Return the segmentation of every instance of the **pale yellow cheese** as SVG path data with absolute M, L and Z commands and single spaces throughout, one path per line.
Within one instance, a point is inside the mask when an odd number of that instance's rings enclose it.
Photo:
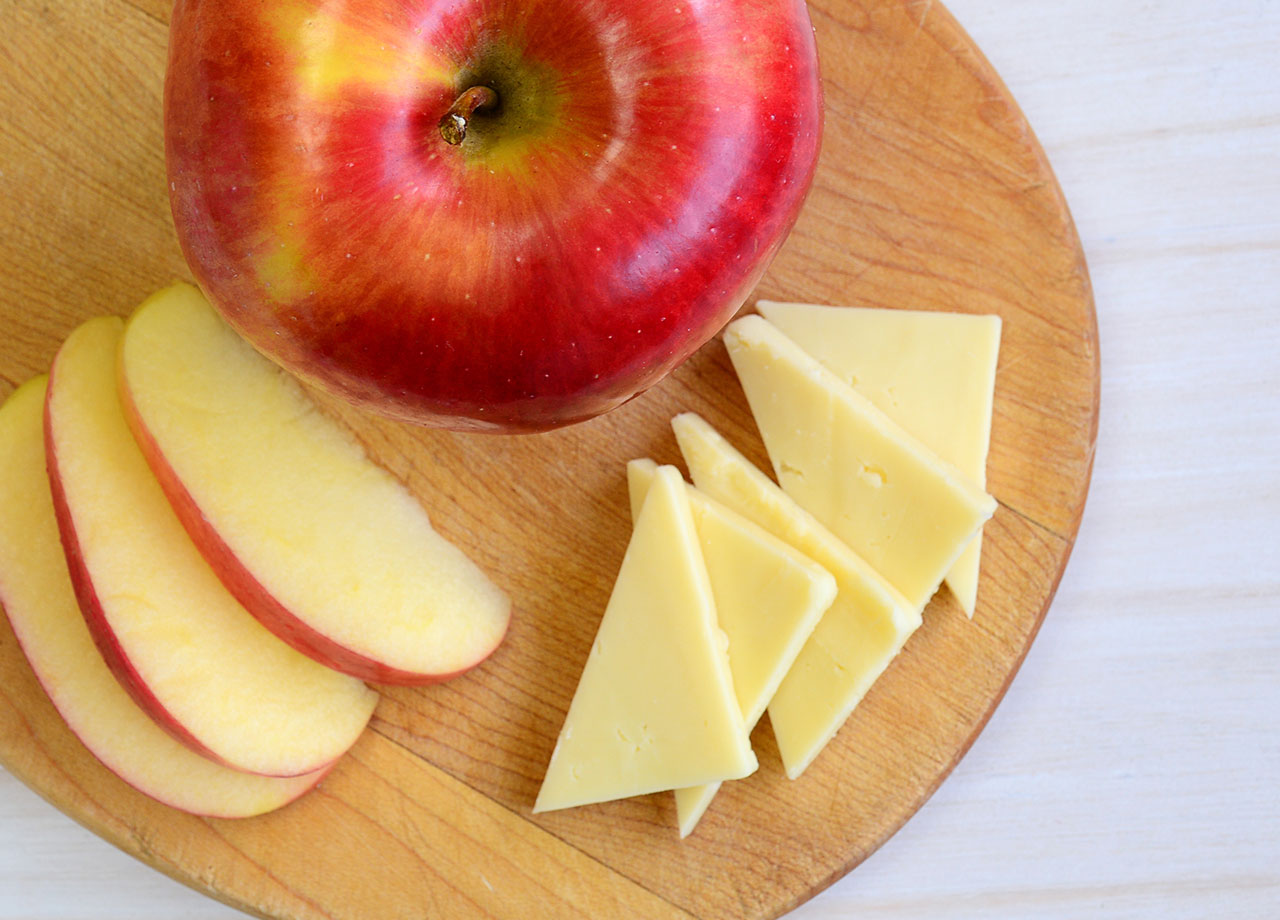
M 778 538 L 694 488 L 687 485 L 689 502 L 715 601 L 719 625 L 728 637 L 729 661 L 735 692 L 749 732 L 758 722 L 782 680 L 825 611 L 835 599 L 837 588 L 833 576 L 812 560 Z M 693 830 L 718 790 L 719 782 L 675 790 L 680 836 L 685 837 Z M 658 467 L 651 459 L 631 460 L 627 468 L 633 519 L 637 519 Z
M 920 608 L 909 603 L 884 578 L 756 468 L 704 420 L 695 414 L 682 414 L 671 422 L 696 488 L 785 541 L 834 575 L 838 593 L 776 692 L 767 709 L 788 777 L 795 779 L 813 761 L 921 622 Z
M 637 520 L 613 590 L 551 758 L 533 811 L 542 812 L 742 777 L 755 770 L 757 763 L 732 685 L 724 633 L 718 627 L 712 591 L 698 541 L 684 481 L 674 466 L 659 469 Z
M 728 326 L 724 339 L 782 488 L 892 583 L 914 607 L 923 608 L 961 552 L 995 510 L 995 501 L 953 466 L 945 462 L 765 320 L 753 314 Z
M 757 306 L 762 316 L 942 458 L 985 488 L 1001 321 L 998 316 L 877 308 L 848 308 L 760 301 Z M 979 531 L 947 574 L 945 581 L 967 614 L 972 617 L 976 603 L 981 539 Z

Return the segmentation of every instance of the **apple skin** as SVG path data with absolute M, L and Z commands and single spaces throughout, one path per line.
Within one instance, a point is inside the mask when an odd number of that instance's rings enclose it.
M 651 386 L 708 340 L 735 314 L 790 231 L 811 183 L 821 140 L 822 99 L 814 37 L 804 0 L 719 0 L 715 3 L 638 0 L 178 0 L 173 13 L 165 94 L 165 133 L 171 204 L 182 250 L 199 284 L 230 324 L 264 353 L 302 379 L 358 405 L 403 420 L 462 430 L 536 431 L 581 421 L 611 409 Z M 477 113 L 461 146 L 447 145 L 436 125 L 462 91 L 479 84 L 496 90 L 497 108 Z

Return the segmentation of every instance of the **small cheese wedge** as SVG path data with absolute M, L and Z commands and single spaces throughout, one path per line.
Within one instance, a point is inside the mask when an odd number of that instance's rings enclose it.
M 922 621 L 919 607 L 911 604 L 880 575 L 762 473 L 701 417 L 687 412 L 671 421 L 681 450 L 697 488 L 787 542 L 833 574 L 838 593 L 777 690 L 767 709 L 788 777 L 796 779 L 824 748 Z
M 896 309 L 838 307 L 761 301 L 756 305 L 762 316 L 942 458 L 985 488 L 997 364 L 1002 324 L 999 316 Z M 968 616 L 975 610 L 982 536 L 978 532 L 944 579 Z
M 758 767 L 730 675 L 725 634 L 718 628 L 712 591 L 700 549 L 684 481 L 675 467 L 660 467 L 638 517 L 611 596 L 552 755 L 533 812 L 543 812 L 746 776 Z
M 196 814 L 229 818 L 250 816 L 276 809 L 310 790 L 330 768 L 292 778 L 266 777 L 232 770 L 200 756 L 162 730 L 122 688 L 99 653 L 78 606 L 59 536 L 45 464 L 42 418 L 47 378 L 39 377 L 18 388 L 0 409 L 0 596 L 15 635 L 35 675 L 68 727 L 107 768 L 138 790 L 170 806 Z
M 812 560 L 778 538 L 694 488 L 687 486 L 690 507 L 713 593 L 719 625 L 728 637 L 729 663 L 736 695 L 749 733 L 754 728 L 816 624 L 835 599 L 837 589 L 834 577 Z M 720 787 L 719 782 L 675 790 L 680 837 L 691 833 Z M 637 519 L 658 468 L 651 459 L 632 460 L 627 467 L 632 516 Z
M 782 488 L 892 583 L 914 607 L 923 608 L 957 558 L 996 508 L 995 501 L 955 467 L 942 460 L 765 320 L 752 314 L 732 323 L 723 337 Z

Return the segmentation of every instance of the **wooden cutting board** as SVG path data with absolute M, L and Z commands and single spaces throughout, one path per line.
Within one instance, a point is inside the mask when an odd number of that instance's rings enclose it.
M 624 461 L 637 456 L 680 462 L 667 420 L 677 411 L 700 411 L 762 466 L 766 458 L 721 343 L 714 341 L 653 391 L 599 420 L 547 435 L 500 438 L 416 430 L 331 407 L 354 427 L 373 453 L 414 488 L 443 532 L 466 548 L 516 600 L 508 641 L 482 668 L 439 688 L 386 690 L 371 729 L 319 790 L 278 813 L 245 821 L 203 820 L 172 811 L 136 793 L 100 766 L 65 728 L 28 670 L 5 620 L 0 619 L 0 761 L 53 804 L 129 853 L 213 897 L 271 918 L 765 918 L 783 914 L 856 866 L 918 809 L 974 741 L 1020 665 L 1054 594 L 1081 518 L 1094 451 L 1099 387 L 1096 323 L 1086 267 L 1065 202 L 1031 130 L 996 74 L 941 4 L 898 0 L 812 0 L 829 110 L 821 167 L 803 217 L 757 294 L 775 299 L 998 313 L 1005 318 L 988 483 L 1001 506 L 986 530 L 979 608 L 971 623 L 944 590 L 926 610 L 925 623 L 823 755 L 798 782 L 785 780 L 767 718 L 753 735 L 762 768 L 746 781 L 727 784 L 690 840 L 679 841 L 669 794 L 533 817 L 530 808 L 629 536 Z M 0 397 L 48 366 L 61 340 L 81 320 L 102 312 L 124 314 L 154 289 L 188 274 L 172 233 L 164 176 L 160 110 L 169 0 L 0 0 L 6 47 L 0 51 Z

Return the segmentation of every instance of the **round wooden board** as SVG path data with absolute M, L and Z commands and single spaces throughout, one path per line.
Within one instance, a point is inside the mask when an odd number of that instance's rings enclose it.
M 545 435 L 504 438 L 436 433 L 359 417 L 335 405 L 376 456 L 417 491 L 441 530 L 468 550 L 516 600 L 514 624 L 505 645 L 479 669 L 442 687 L 386 690 L 372 727 L 321 788 L 280 812 L 246 821 L 203 820 L 175 812 L 136 793 L 100 766 L 65 728 L 27 668 L 6 621 L 0 620 L 0 760 L 49 801 L 130 854 L 227 903 L 272 918 L 774 917 L 786 912 L 856 866 L 919 808 L 973 742 L 1017 670 L 1045 613 L 1069 555 L 1084 503 L 1094 450 L 1099 386 L 1096 323 L 1085 263 L 1064 201 L 1033 134 L 996 74 L 944 8 L 927 0 L 812 0 L 826 83 L 827 125 L 821 169 L 802 219 L 757 294 L 776 299 L 998 313 L 1005 318 L 988 482 L 1001 507 L 987 527 L 978 615 L 968 622 L 944 590 L 931 604 L 922 627 L 827 750 L 798 782 L 785 780 L 767 720 L 753 733 L 762 768 L 747 780 L 726 785 L 691 839 L 677 839 L 671 796 L 661 795 L 533 817 L 530 808 L 629 536 L 624 462 L 639 455 L 679 463 L 668 420 L 677 411 L 700 411 L 762 466 L 767 460 L 722 346 L 714 341 L 652 392 L 593 422 Z M 79 322 L 103 311 L 124 314 L 152 290 L 187 274 L 172 231 L 164 179 L 160 104 L 169 0 L 70 0 L 52 5 L 0 0 L 0 19 L 8 35 L 0 102 L 6 125 L 0 136 L 0 396 L 47 367 L 64 336 Z

